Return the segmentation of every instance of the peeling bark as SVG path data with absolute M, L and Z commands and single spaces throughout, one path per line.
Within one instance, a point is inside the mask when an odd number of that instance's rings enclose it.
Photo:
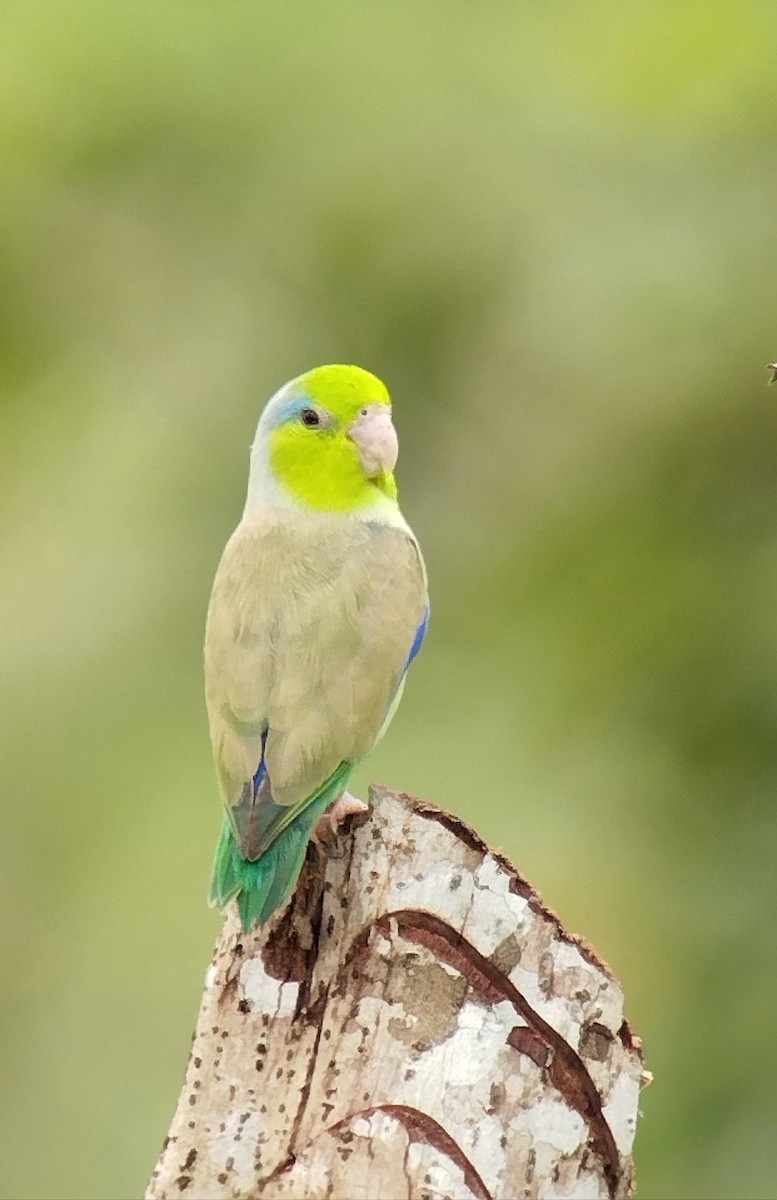
M 621 985 L 590 948 L 569 934 L 515 869 L 458 819 L 406 796 L 375 787 L 370 816 L 352 818 L 325 858 L 313 847 L 290 905 L 263 929 L 245 936 L 233 911 L 226 920 L 210 966 L 184 1087 L 161 1156 L 146 1194 L 147 1200 L 256 1198 L 299 1200 L 402 1200 L 629 1197 L 633 1191 L 632 1149 L 640 1089 L 649 1077 L 643 1070 L 640 1043 L 624 1019 Z

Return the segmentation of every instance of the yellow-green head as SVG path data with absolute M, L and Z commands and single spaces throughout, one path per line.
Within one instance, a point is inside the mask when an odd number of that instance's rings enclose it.
M 356 366 L 330 365 L 317 368 L 288 382 L 270 399 L 259 421 L 252 459 L 252 482 L 267 477 L 288 497 L 318 511 L 349 512 L 373 506 L 381 500 L 395 501 L 397 493 L 393 473 L 399 447 L 391 416 L 391 402 L 384 384 L 372 374 Z

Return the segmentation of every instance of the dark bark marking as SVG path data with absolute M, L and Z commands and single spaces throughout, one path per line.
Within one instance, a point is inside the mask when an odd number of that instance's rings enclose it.
M 613 1040 L 613 1033 L 599 1022 L 592 1021 L 583 1026 L 580 1033 L 579 1046 L 580 1053 L 584 1054 L 586 1058 L 604 1062 L 608 1058 Z
M 530 1027 L 545 1043 L 550 1053 L 548 1068 L 550 1079 L 566 1100 L 584 1119 L 589 1126 L 593 1143 L 603 1162 L 603 1168 L 611 1195 L 616 1195 L 620 1175 L 619 1156 L 613 1135 L 603 1115 L 599 1093 L 579 1056 L 557 1032 L 537 1014 L 514 984 L 457 931 L 434 914 L 419 910 L 398 910 L 378 917 L 372 927 L 378 927 L 384 935 L 390 936 L 391 922 L 396 922 L 399 935 L 426 947 L 431 953 L 457 970 L 493 1005 L 505 1000 L 510 1001 Z M 371 926 L 359 934 L 359 941 L 370 936 Z
M 509 1045 L 517 1051 L 526 1055 L 542 1070 L 548 1066 L 551 1056 L 551 1051 L 546 1041 L 537 1033 L 527 1026 L 516 1026 L 510 1033 L 507 1040 Z
M 411 1106 L 390 1104 L 383 1104 L 358 1111 L 342 1119 L 327 1131 L 333 1134 L 340 1134 L 343 1128 L 359 1117 L 370 1117 L 378 1112 L 383 1112 L 397 1120 L 406 1129 L 410 1141 L 425 1143 L 455 1164 L 463 1174 L 467 1187 L 480 1200 L 492 1200 L 491 1195 L 477 1170 L 448 1132 L 430 1116 Z

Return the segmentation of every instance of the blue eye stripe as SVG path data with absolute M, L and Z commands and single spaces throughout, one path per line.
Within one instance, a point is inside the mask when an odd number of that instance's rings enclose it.
M 273 426 L 277 427 L 287 423 L 298 418 L 303 409 L 311 405 L 310 399 L 306 396 L 297 394 L 284 399 L 278 406 L 273 416 Z

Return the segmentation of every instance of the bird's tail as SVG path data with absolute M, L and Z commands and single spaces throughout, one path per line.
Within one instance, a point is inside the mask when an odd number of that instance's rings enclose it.
M 247 931 L 256 923 L 263 923 L 290 895 L 300 873 L 311 831 L 308 822 L 294 822 L 280 834 L 256 861 L 248 861 L 241 856 L 229 820 L 225 818 L 215 858 L 209 896 L 210 904 L 223 908 L 231 899 L 236 899 L 243 929 Z
M 229 819 L 225 818 L 217 848 L 210 887 L 209 902 L 223 909 L 231 900 L 236 899 L 243 929 L 247 931 L 254 925 L 264 923 L 288 898 L 296 885 L 304 860 L 307 846 L 318 818 L 341 791 L 351 770 L 350 764 L 342 764 L 316 796 L 275 838 L 256 861 L 249 861 L 241 855 Z

